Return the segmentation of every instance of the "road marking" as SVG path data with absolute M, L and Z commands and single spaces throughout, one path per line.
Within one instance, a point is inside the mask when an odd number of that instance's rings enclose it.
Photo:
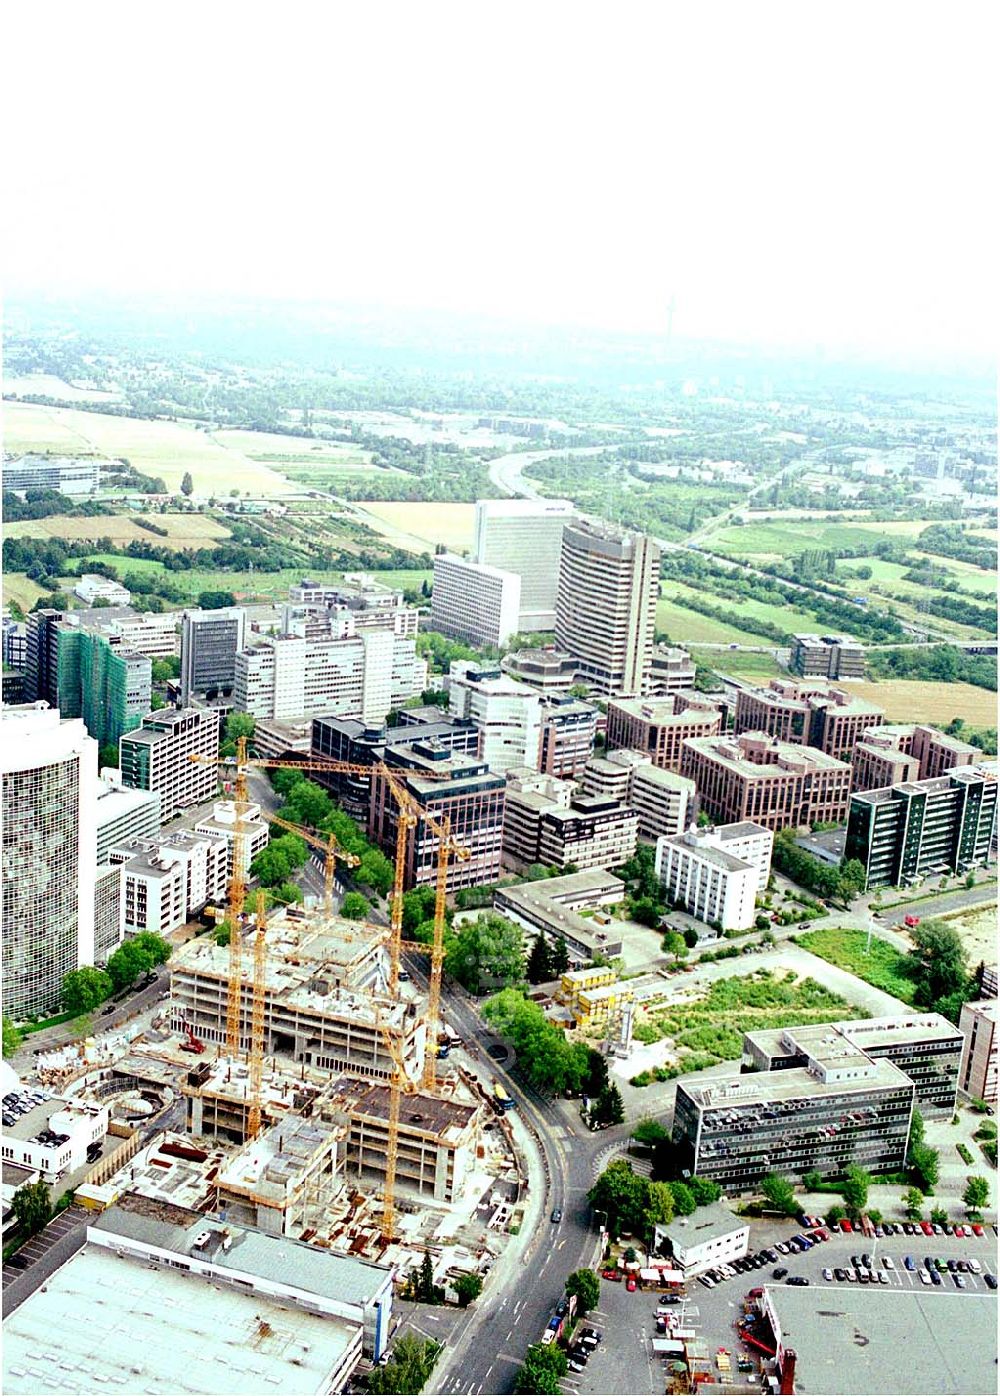
M 484 1376 L 484 1385 L 486 1379 L 488 1379 L 493 1369 L 493 1365 L 492 1362 L 490 1366 L 487 1370 Z
M 510 1341 L 511 1337 L 512 1337 L 513 1329 L 511 1329 L 506 1336 L 505 1341 Z

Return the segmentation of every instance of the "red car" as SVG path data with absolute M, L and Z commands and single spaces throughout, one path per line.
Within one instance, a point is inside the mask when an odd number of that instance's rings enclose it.
M 926 1236 L 930 1236 L 933 1235 L 933 1227 L 929 1222 L 925 1221 L 919 1223 L 921 1229 Z
M 972 1235 L 971 1230 L 959 1224 L 954 1226 L 953 1230 L 955 1237 L 963 1237 L 967 1234 Z
M 978 1224 L 972 1224 L 972 1230 L 973 1234 L 978 1237 L 981 1237 L 985 1235 L 982 1225 Z
M 612 1281 L 620 1281 L 622 1277 L 621 1273 L 619 1270 L 612 1268 L 607 1268 L 601 1272 L 604 1279 Z
M 637 1283 L 634 1276 L 630 1275 L 627 1282 L 627 1292 L 635 1292 L 637 1288 Z
M 849 1219 L 845 1218 L 840 1221 L 840 1226 L 843 1233 L 850 1233 L 854 1230 Z

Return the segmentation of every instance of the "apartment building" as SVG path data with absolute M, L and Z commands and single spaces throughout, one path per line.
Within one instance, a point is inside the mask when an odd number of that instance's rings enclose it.
M 709 831 L 689 830 L 677 836 L 658 838 L 656 849 L 656 871 L 668 898 L 697 919 L 725 930 L 745 930 L 752 927 L 756 913 L 755 900 L 759 884 L 758 867 L 726 850 L 723 839 Z
M 578 870 L 617 867 L 633 855 L 638 837 L 638 817 L 635 811 L 613 798 L 574 793 L 569 783 L 525 771 L 508 771 L 504 824 L 504 857 L 508 862 L 524 864 L 539 863 L 562 868 L 572 865 Z
M 19 493 L 32 489 L 51 489 L 68 496 L 94 494 L 100 487 L 100 459 L 96 456 L 57 456 L 28 453 L 3 460 L 3 490 Z
M 678 1081 L 672 1137 L 686 1168 L 701 1177 L 710 1178 L 732 1194 L 750 1190 L 768 1173 L 796 1179 L 813 1170 L 825 1177 L 839 1177 L 850 1163 L 874 1173 L 897 1171 L 904 1164 L 915 1097 L 914 1083 L 889 1059 L 872 1060 L 837 1033 L 823 1027 L 796 1029 L 794 1046 L 806 1057 L 807 1065 L 721 1078 L 706 1084 Z
M 127 734 L 120 743 L 121 780 L 125 787 L 157 793 L 160 797 L 162 819 L 166 821 L 190 806 L 203 803 L 213 797 L 218 787 L 219 717 L 213 709 L 161 709 L 144 717 L 141 728 Z M 193 762 L 193 755 L 203 759 Z
M 791 648 L 790 667 L 793 672 L 804 677 L 820 677 L 833 679 L 865 677 L 863 646 L 851 636 L 820 635 L 803 633 L 794 635 Z
M 504 776 L 492 772 L 481 758 L 458 754 L 437 741 L 423 739 L 406 746 L 386 746 L 384 761 L 417 804 L 438 821 L 448 817 L 452 834 L 471 854 L 464 862 L 452 857 L 448 863 L 447 888 L 450 895 L 460 888 L 494 884 L 500 877 L 505 788 Z M 399 807 L 388 780 L 377 768 L 372 778 L 368 828 L 369 837 L 391 857 L 395 855 Z M 422 819 L 408 830 L 404 879 L 406 888 L 433 884 L 436 880 L 439 839 Z
M 234 707 L 264 719 L 295 719 L 313 716 L 359 717 L 367 722 L 381 722 L 391 709 L 419 695 L 427 685 L 427 664 L 416 655 L 413 638 L 396 636 L 390 630 L 367 630 L 352 637 L 338 638 L 326 622 L 293 622 L 294 632 L 264 639 L 235 658 Z
M 475 646 L 501 648 L 518 630 L 520 619 L 521 578 L 516 573 L 465 559 L 449 553 L 435 555 L 430 629 Z
M 565 525 L 560 558 L 555 630 L 557 647 L 573 656 L 577 664 L 577 678 L 596 693 L 614 697 L 642 696 L 649 688 L 659 586 L 660 548 L 652 538 L 603 525 L 575 523 Z
M 843 760 L 868 729 L 880 726 L 884 716 L 883 710 L 843 689 L 830 686 L 816 687 L 774 679 L 767 688 L 745 688 L 738 692 L 735 713 L 735 733 L 764 732 L 784 743 L 805 745 Z
M 0 777 L 2 792 L 3 883 L 2 888 L 2 993 L 4 1013 L 16 1021 L 53 1011 L 59 1001 L 64 974 L 94 961 L 94 929 L 96 854 L 97 746 L 80 720 L 62 720 L 58 711 L 42 707 L 0 709 Z
M 448 685 L 450 715 L 460 720 L 471 722 L 479 734 L 479 755 L 494 772 L 503 773 L 512 767 L 539 767 L 541 736 L 541 711 L 539 694 L 531 688 L 503 674 L 499 667 L 485 668 L 474 662 L 460 660 L 451 662 Z
M 236 655 L 246 647 L 246 613 L 243 607 L 226 607 L 212 610 L 190 609 L 183 612 L 181 631 L 181 702 L 187 707 L 194 695 L 216 698 L 221 695 L 231 696 L 234 690 Z
M 518 575 L 520 582 L 519 614 L 516 630 L 523 633 L 552 631 L 555 625 L 558 581 L 564 526 L 574 518 L 574 506 L 569 501 L 552 499 L 489 499 L 476 502 L 473 555 L 477 563 Z
M 457 755 L 477 757 L 479 748 L 479 731 L 469 720 L 455 718 L 437 707 L 401 711 L 398 726 L 368 725 L 355 719 L 317 718 L 312 720 L 310 754 L 314 758 L 371 766 L 385 759 L 387 751 L 429 741 Z M 329 790 L 354 818 L 367 822 L 371 800 L 371 782 L 368 774 L 314 771 L 311 777 Z
M 949 1118 L 954 1111 L 963 1043 L 962 1032 L 939 1014 L 914 1012 L 903 1016 L 892 1016 L 861 1020 L 845 1020 L 825 1026 L 871 1060 L 889 1059 L 914 1083 L 916 1105 L 926 1117 Z M 742 1071 L 774 1072 L 808 1065 L 810 1035 L 814 1030 L 792 1027 L 757 1031 L 744 1034 L 742 1054 Z
M 541 740 L 538 766 L 541 771 L 561 779 L 572 779 L 578 776 L 593 753 L 598 723 L 598 711 L 592 704 L 566 696 L 548 696 L 542 698 L 540 707 Z
M 344 573 L 342 582 L 322 583 L 307 579 L 290 588 L 289 597 L 292 604 L 312 611 L 339 613 L 350 619 L 352 634 L 371 629 L 387 629 L 399 637 L 415 638 L 419 627 L 419 614 L 416 608 L 406 604 L 402 592 L 381 584 L 371 572 Z
M 745 733 L 731 740 L 714 737 L 688 739 L 683 746 L 682 773 L 696 784 L 701 808 L 715 823 L 724 824 L 748 821 L 775 831 L 788 827 L 794 828 L 816 822 L 841 822 L 846 816 L 850 792 L 850 767 L 845 763 L 812 748 L 782 743 L 759 733 Z
M 654 698 L 676 693 L 693 692 L 695 684 L 696 665 L 687 651 L 679 647 L 663 644 L 655 644 L 652 653 L 649 693 Z
M 995 1106 L 997 1099 L 998 1059 L 997 1016 L 997 1001 L 994 997 L 964 1004 L 961 1011 L 959 1029 L 964 1039 L 959 1070 L 959 1086 L 963 1093 L 973 1099 L 981 1099 Z
M 95 871 L 94 918 L 94 964 L 100 966 L 106 964 L 108 957 L 121 944 L 123 937 L 121 894 L 121 882 L 119 865 L 107 862 L 99 863 Z
M 677 836 L 685 830 L 694 816 L 696 793 L 694 783 L 672 771 L 654 766 L 648 753 L 621 748 L 609 752 L 606 757 L 593 757 L 581 773 L 581 787 L 586 793 L 616 799 L 634 809 L 639 817 L 639 838 L 652 841 L 662 836 Z
M 930 780 L 905 782 L 888 788 L 856 793 L 851 796 L 844 858 L 860 860 L 866 870 L 866 888 L 908 885 L 934 874 L 964 871 L 987 863 L 996 831 L 997 807 L 997 763 L 983 762 L 976 766 L 965 766 Z
M 607 714 L 607 749 L 628 748 L 648 753 L 655 766 L 681 773 L 685 741 L 694 738 L 710 738 L 723 731 L 723 717 L 718 707 L 694 694 L 674 694 L 662 698 L 643 701 L 616 699 L 609 702 Z
M 217 800 L 206 810 L 188 810 L 183 823 L 196 835 L 214 840 L 222 839 L 227 845 L 227 877 L 232 878 L 233 871 L 235 843 L 236 805 L 234 800 Z M 250 803 L 245 807 L 242 824 L 246 843 L 246 866 L 249 867 L 257 853 L 267 847 L 269 840 L 269 826 L 262 815 L 261 805 Z
M 500 661 L 502 671 L 511 677 L 536 689 L 544 695 L 565 696 L 576 682 L 576 662 L 573 656 L 554 648 L 531 648 L 507 652 Z
M 120 865 L 122 928 L 127 936 L 148 930 L 165 937 L 181 927 L 208 904 L 224 902 L 229 880 L 229 847 L 225 839 L 179 830 L 154 839 L 136 839 L 118 845 L 109 851 L 110 862 Z

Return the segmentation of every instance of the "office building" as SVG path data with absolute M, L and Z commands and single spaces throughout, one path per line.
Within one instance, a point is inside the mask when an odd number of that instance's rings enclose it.
M 689 693 L 695 689 L 696 665 L 687 651 L 679 647 L 663 644 L 656 644 L 653 649 L 650 676 L 649 693 L 650 697 L 661 697 L 676 693 Z
M 541 739 L 540 698 L 535 690 L 508 677 L 497 667 L 486 668 L 465 659 L 451 662 L 448 685 L 449 711 L 456 718 L 471 722 L 479 734 L 479 755 L 494 772 L 503 773 L 512 767 L 527 766 L 538 769 Z
M 2 659 L 4 667 L 25 673 L 27 669 L 27 626 L 22 622 L 16 622 L 8 615 L 4 615 L 2 625 Z
M 678 836 L 658 839 L 656 849 L 656 872 L 670 901 L 704 923 L 717 926 L 724 930 L 746 930 L 752 928 L 755 918 L 755 900 L 758 888 L 758 869 L 751 863 L 734 855 L 725 848 L 723 839 L 712 831 L 690 830 Z
M 895 1172 L 904 1166 L 915 1094 L 913 1082 L 891 1061 L 884 1058 L 873 1060 L 824 1024 L 815 1028 L 795 1028 L 795 1045 L 807 1059 L 807 1065 L 759 1073 L 719 1078 L 709 1083 L 678 1082 L 672 1136 L 684 1167 L 734 1193 L 752 1190 L 767 1173 L 797 1179 L 814 1170 L 826 1178 L 840 1177 L 850 1163 L 872 1172 Z
M 151 660 L 126 648 L 115 633 L 95 627 L 82 627 L 73 613 L 45 609 L 28 617 L 27 642 L 28 687 L 32 700 L 46 701 L 65 717 L 82 717 L 90 734 L 101 744 L 115 744 L 121 736 L 139 725 L 151 702 Z
M 468 560 L 449 553 L 435 555 L 430 629 L 475 646 L 500 648 L 518 631 L 520 616 L 521 579 L 516 573 Z
M 122 928 L 125 936 L 147 931 L 166 937 L 183 926 L 209 904 L 224 904 L 229 880 L 229 844 L 225 839 L 179 830 L 152 840 L 132 840 L 111 850 L 110 861 L 120 864 Z
M 123 934 L 120 866 L 109 862 L 99 863 L 95 871 L 94 928 L 94 965 L 103 966 L 112 952 L 122 943 Z
M 349 619 L 351 635 L 370 629 L 387 629 L 399 637 L 416 637 L 419 625 L 419 613 L 415 608 L 406 604 L 402 593 L 379 582 L 372 573 L 345 573 L 341 582 L 321 583 L 307 579 L 289 589 L 291 605 L 313 611 L 334 613 Z
M 181 639 L 181 700 L 184 706 L 189 706 L 192 695 L 207 696 L 210 700 L 220 695 L 231 696 L 235 685 L 235 656 L 246 647 L 246 611 L 240 607 L 228 607 L 213 610 L 186 609 L 182 616 Z
M 611 918 L 606 909 L 619 904 L 625 899 L 626 887 L 622 880 L 602 869 L 591 869 L 561 876 L 496 889 L 494 900 L 496 910 L 532 935 L 541 932 L 550 942 L 565 941 L 571 959 L 578 963 L 590 961 L 597 953 L 608 959 L 621 954 L 623 941 L 610 926 Z M 594 916 L 586 917 L 580 913 L 585 910 L 594 911 Z
M 26 619 L 26 676 L 29 701 L 45 701 L 53 708 L 59 708 L 59 629 L 66 613 L 52 608 L 31 612 Z M 66 684 L 65 710 L 62 716 L 80 716 L 79 681 L 77 672 L 76 685 Z
M 504 776 L 492 773 L 482 760 L 452 752 L 447 746 L 432 740 L 422 740 L 406 746 L 386 746 L 385 761 L 416 803 L 438 821 L 448 817 L 452 836 L 470 851 L 465 862 L 452 857 L 448 862 L 447 887 L 449 895 L 462 887 L 490 885 L 500 877 L 505 785 Z M 422 819 L 407 832 L 404 886 L 432 885 L 436 881 L 439 839 Z M 368 834 L 390 858 L 395 856 L 399 806 L 387 779 L 377 771 L 373 775 Z
M 863 646 L 851 636 L 821 636 L 813 634 L 795 634 L 792 639 L 790 666 L 792 672 L 804 677 L 819 677 L 837 679 L 865 677 Z
M 313 758 L 343 762 L 355 765 L 373 765 L 385 759 L 387 751 L 429 741 L 455 754 L 474 757 L 478 755 L 479 732 L 470 721 L 455 718 L 439 708 L 403 710 L 399 715 L 399 725 L 390 728 L 382 724 L 370 726 L 355 719 L 313 718 L 310 753 Z M 316 770 L 310 776 L 330 791 L 352 817 L 367 823 L 371 799 L 371 780 L 367 774 Z
M 2 995 L 5 1014 L 16 1021 L 56 1010 L 65 973 L 94 962 L 94 925 L 96 853 L 97 747 L 80 720 L 61 720 L 58 711 L 43 708 L 3 709 L 0 713 L 0 772 L 2 779 L 3 888 L 2 893 Z
M 486 499 L 476 503 L 473 552 L 476 562 L 517 575 L 520 580 L 520 595 L 517 631 L 523 633 L 552 631 L 555 625 L 557 588 L 564 526 L 574 518 L 574 506 L 566 500 Z
M 905 1015 L 835 1022 L 824 1027 L 872 1060 L 889 1059 L 914 1083 L 916 1107 L 928 1118 L 950 1118 L 954 1111 L 963 1043 L 962 1032 L 940 1014 L 911 1012 Z M 810 1028 L 801 1042 L 803 1029 L 792 1027 L 754 1031 L 744 1035 L 742 1071 L 779 1071 L 808 1065 Z
M 280 1389 L 304 1393 L 346 1391 L 363 1355 L 377 1361 L 388 1344 L 392 1312 L 393 1270 L 293 1240 L 221 1222 L 189 1208 L 130 1191 L 88 1227 L 86 1244 L 20 1306 L 4 1325 L 4 1388 L 15 1396 L 66 1386 L 66 1373 L 83 1374 L 82 1389 L 179 1392 L 196 1390 L 203 1396 L 262 1396 Z
M 915 724 L 894 724 L 881 726 L 864 734 L 851 753 L 853 791 L 863 791 L 937 777 L 961 766 L 974 765 L 982 760 L 982 752 L 972 745 L 927 725 Z
M 122 784 L 120 772 L 106 769 L 96 783 L 96 863 L 105 864 L 110 850 L 114 845 L 134 839 L 155 837 L 159 832 L 161 824 L 160 797 L 158 792 L 130 788 Z
M 508 771 L 504 821 L 503 857 L 510 863 L 528 865 L 535 863 L 564 868 L 569 864 L 579 870 L 616 867 L 634 855 L 638 834 L 638 817 L 635 811 L 614 798 L 575 793 L 570 783 L 524 769 Z
M 970 1098 L 983 1100 L 994 1106 L 997 1102 L 998 1042 L 996 1029 L 997 999 L 991 998 L 963 1004 L 958 1028 L 964 1038 L 958 1080 L 959 1089 Z
M 722 1201 L 699 1207 L 689 1216 L 678 1216 L 668 1223 L 655 1225 L 656 1251 L 672 1258 L 688 1278 L 747 1256 L 749 1242 L 749 1223 L 738 1217 Z
M 529 685 L 544 695 L 566 695 L 576 682 L 576 661 L 571 655 L 553 648 L 532 648 L 507 652 L 500 661 L 501 669 L 511 677 Z
M 218 787 L 219 715 L 213 710 L 186 708 L 147 714 L 140 729 L 127 734 L 120 743 L 121 784 L 132 789 L 154 792 L 160 795 L 162 820 L 166 821 L 190 806 L 203 803 L 214 796 Z M 194 762 L 193 755 L 203 759 Z
M 724 824 L 748 821 L 775 831 L 788 827 L 795 828 L 815 822 L 841 822 L 846 816 L 850 790 L 850 766 L 812 748 L 778 742 L 760 733 L 745 733 L 735 738 L 693 738 L 683 744 L 682 773 L 696 784 L 701 808 L 715 823 Z
M 30 453 L 3 460 L 3 490 L 19 493 L 32 489 L 51 489 L 66 495 L 94 494 L 100 487 L 100 459 L 95 456 L 71 457 Z
M 762 732 L 784 743 L 805 745 L 840 759 L 845 759 L 870 728 L 879 727 L 885 712 L 874 704 L 856 697 L 848 691 L 830 686 L 816 687 L 774 679 L 767 688 L 744 688 L 738 692 L 735 713 L 735 733 Z
M 566 696 L 549 696 L 542 698 L 540 707 L 541 741 L 538 765 L 541 772 L 563 779 L 574 779 L 580 774 L 593 753 L 598 723 L 598 711 L 592 704 Z
M 649 700 L 613 700 L 608 704 L 607 721 L 607 749 L 626 748 L 648 753 L 656 766 L 677 772 L 681 771 L 685 741 L 691 738 L 715 736 L 723 730 L 723 715 L 716 705 L 694 694 L 675 695 Z
M 313 716 L 357 717 L 367 722 L 381 722 L 390 710 L 419 695 L 427 686 L 427 663 L 416 655 L 414 640 L 383 630 L 367 630 L 352 637 L 338 638 L 326 622 L 293 622 L 294 633 L 264 639 L 235 656 L 234 704 L 237 709 L 265 719 L 297 719 Z
M 227 860 L 228 876 L 232 878 L 235 841 L 236 807 L 234 800 L 220 800 L 214 802 L 209 810 L 189 810 L 183 822 L 194 834 L 215 840 L 223 839 L 227 846 Z M 269 826 L 263 817 L 260 805 L 251 802 L 245 807 L 243 821 L 244 837 L 247 841 L 247 867 L 251 864 L 255 856 L 266 847 L 269 841 Z
M 609 752 L 606 757 L 592 757 L 582 771 L 581 788 L 587 793 L 616 799 L 634 809 L 639 818 L 639 838 L 652 841 L 662 836 L 675 836 L 683 832 L 694 817 L 696 793 L 693 782 L 671 771 L 653 765 L 649 754 L 621 748 Z
M 128 650 L 152 659 L 174 657 L 178 651 L 177 618 L 174 612 L 139 612 L 130 606 L 111 606 L 75 611 L 71 613 L 75 623 L 105 634 L 111 643 L 124 650 Z
M 128 589 L 116 581 L 102 575 L 92 574 L 82 574 L 74 586 L 73 594 L 91 608 L 97 600 L 107 601 L 108 606 L 128 606 L 131 600 L 131 594 Z
M 659 585 L 660 548 L 649 536 L 614 529 L 609 525 L 566 524 L 560 560 L 555 629 L 557 647 L 572 655 L 577 662 L 577 678 L 596 693 L 616 697 L 640 696 L 649 691 Z
M 860 860 L 866 871 L 866 888 L 909 885 L 931 875 L 965 871 L 987 863 L 996 829 L 997 803 L 997 764 L 985 762 L 975 766 L 965 766 L 930 780 L 905 782 L 889 788 L 856 793 L 851 796 L 844 858 Z

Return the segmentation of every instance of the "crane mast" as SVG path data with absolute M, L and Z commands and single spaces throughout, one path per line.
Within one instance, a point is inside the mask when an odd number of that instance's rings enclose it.
M 254 967 L 249 1072 L 250 1105 L 248 1123 L 248 1136 L 252 1141 L 260 1133 L 262 1109 L 262 1088 L 264 1044 L 266 966 L 266 899 L 264 891 L 258 891 L 256 910 L 256 933 L 254 945 Z

